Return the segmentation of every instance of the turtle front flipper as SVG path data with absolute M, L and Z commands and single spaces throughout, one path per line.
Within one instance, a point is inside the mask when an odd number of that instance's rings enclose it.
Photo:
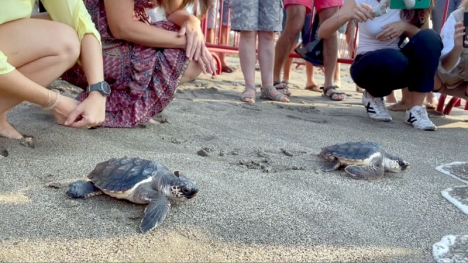
M 152 199 L 148 205 L 145 210 L 145 215 L 141 222 L 140 227 L 141 233 L 145 233 L 153 229 L 159 225 L 165 218 L 168 214 L 170 209 L 170 204 L 167 198 L 162 194 L 158 192 L 156 196 Z
M 322 171 L 329 172 L 336 170 L 340 167 L 340 162 L 336 159 L 333 160 L 333 161 L 327 164 L 322 167 Z
M 355 166 L 351 165 L 346 167 L 345 171 L 355 179 L 371 180 L 376 179 L 383 176 L 385 172 L 383 165 L 383 158 L 384 157 L 380 156 L 379 157 L 375 157 L 371 161 L 368 166 Z
M 74 182 L 69 185 L 69 190 L 65 193 L 70 197 L 75 199 L 82 198 L 86 198 L 102 194 L 104 193 L 93 184 L 93 183 L 89 181 L 80 180 L 75 182 Z

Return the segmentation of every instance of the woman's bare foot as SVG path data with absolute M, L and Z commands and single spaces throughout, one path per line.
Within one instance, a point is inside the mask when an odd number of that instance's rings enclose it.
M 425 103 L 425 107 L 428 109 L 436 109 L 438 105 L 438 100 L 432 92 L 426 96 Z
M 0 136 L 3 137 L 11 139 L 22 139 L 23 137 L 20 133 L 13 128 L 9 123 L 3 120 L 0 123 Z
M 405 102 L 401 101 L 387 107 L 388 110 L 395 111 L 405 111 L 409 109 L 409 104 Z

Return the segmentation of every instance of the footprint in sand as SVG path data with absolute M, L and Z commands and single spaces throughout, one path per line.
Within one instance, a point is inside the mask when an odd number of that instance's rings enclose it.
M 464 263 L 468 262 L 468 235 L 448 235 L 443 237 L 440 241 L 434 244 L 432 251 L 434 260 L 438 263 Z

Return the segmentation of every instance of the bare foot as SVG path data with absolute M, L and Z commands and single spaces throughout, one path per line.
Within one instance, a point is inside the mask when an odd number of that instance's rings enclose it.
M 0 136 L 3 137 L 11 139 L 22 139 L 23 137 L 20 133 L 13 128 L 8 122 L 4 121 L 3 120 L 0 124 Z
M 438 101 L 436 97 L 434 96 L 427 96 L 426 98 L 425 107 L 428 109 L 436 109 L 438 105 Z
M 388 110 L 395 111 L 405 111 L 409 109 L 409 105 L 406 103 L 402 101 L 398 102 L 387 107 Z

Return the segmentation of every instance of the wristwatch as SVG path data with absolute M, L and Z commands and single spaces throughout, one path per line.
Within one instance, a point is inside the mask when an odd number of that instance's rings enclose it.
M 89 85 L 88 88 L 88 93 L 94 91 L 98 91 L 104 96 L 109 96 L 111 92 L 111 91 L 110 87 L 108 83 L 104 81 Z

